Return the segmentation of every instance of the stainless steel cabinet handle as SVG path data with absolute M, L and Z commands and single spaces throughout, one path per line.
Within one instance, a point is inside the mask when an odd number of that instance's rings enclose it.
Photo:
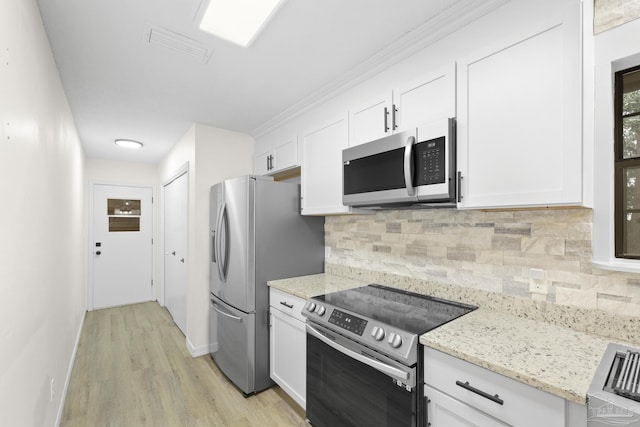
M 386 133 L 389 131 L 388 122 L 388 118 L 389 112 L 387 107 L 384 107 L 384 133 Z
M 210 300 L 212 309 L 221 315 L 237 321 L 242 323 L 242 318 L 235 316 L 232 315 L 223 311 L 219 308 L 218 308 L 216 303 L 212 300 Z
M 294 307 L 294 305 L 293 304 L 289 304 L 284 301 L 281 301 L 280 304 L 290 309 Z
M 504 400 L 500 399 L 498 394 L 494 395 L 491 395 L 470 385 L 468 381 L 463 383 L 457 379 L 456 385 L 472 392 L 479 395 L 500 405 L 504 405 Z
M 392 107 L 392 129 L 395 130 L 398 128 L 396 120 L 397 111 L 398 111 L 395 104 L 393 104 Z
M 309 333 L 324 343 L 347 356 L 352 358 L 390 376 L 402 379 L 403 380 L 408 381 L 410 377 L 410 374 L 394 367 L 370 358 L 342 346 L 327 338 L 321 333 L 307 324 L 306 327 L 308 333 Z
M 409 136 L 406 143 L 405 147 L 404 156 L 404 169 L 405 187 L 406 185 L 408 195 L 413 196 L 415 193 L 415 188 L 413 185 L 413 175 L 414 171 L 413 168 L 412 155 L 413 147 L 415 143 L 415 136 Z
M 457 202 L 461 202 L 463 197 L 462 194 L 462 190 L 461 186 L 463 177 L 462 174 L 463 173 L 459 171 L 457 174 Z

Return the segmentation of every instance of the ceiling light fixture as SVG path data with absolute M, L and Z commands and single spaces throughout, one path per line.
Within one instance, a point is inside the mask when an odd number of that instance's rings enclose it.
M 143 147 L 143 144 L 141 142 L 129 139 L 116 139 L 115 142 L 116 145 L 120 146 L 125 148 L 138 149 Z
M 210 0 L 199 26 L 200 29 L 244 47 L 248 47 L 253 41 L 285 0 Z

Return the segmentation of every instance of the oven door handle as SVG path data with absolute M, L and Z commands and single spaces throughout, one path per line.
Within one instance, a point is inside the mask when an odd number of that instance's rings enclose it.
M 392 366 L 363 355 L 340 345 L 336 343 L 311 326 L 306 324 L 307 332 L 309 333 L 324 343 L 347 356 L 352 358 L 373 368 L 390 376 L 398 378 L 407 382 L 410 378 L 410 374 Z

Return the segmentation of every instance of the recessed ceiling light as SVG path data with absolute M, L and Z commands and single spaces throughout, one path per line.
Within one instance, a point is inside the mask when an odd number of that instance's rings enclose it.
M 129 139 L 116 139 L 115 142 L 116 145 L 127 148 L 138 149 L 143 147 L 143 145 L 141 142 Z
M 199 26 L 200 29 L 244 47 L 248 47 L 285 0 L 210 0 Z

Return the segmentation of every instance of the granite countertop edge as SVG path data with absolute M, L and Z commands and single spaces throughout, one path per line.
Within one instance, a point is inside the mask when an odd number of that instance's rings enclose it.
M 421 344 L 541 390 L 581 405 L 586 404 L 586 394 L 599 363 L 610 340 L 564 327 L 502 313 L 483 308 L 474 311 L 422 335 L 419 340 Z M 321 273 L 312 275 L 269 281 L 268 286 L 304 299 L 323 294 L 367 285 L 367 282 Z

